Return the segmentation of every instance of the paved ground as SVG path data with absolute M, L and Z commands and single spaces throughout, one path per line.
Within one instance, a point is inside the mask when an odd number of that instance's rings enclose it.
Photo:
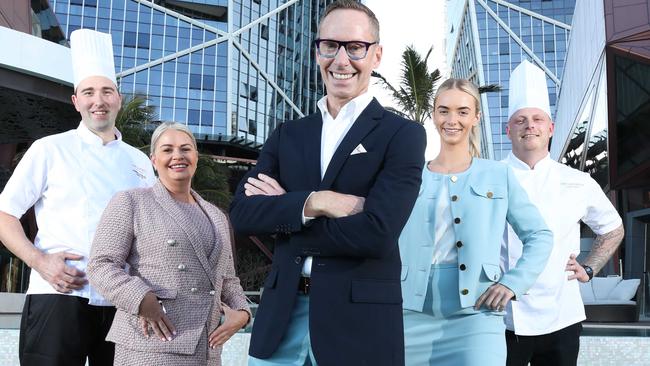
M 578 366 L 650 366 L 650 336 L 645 336 L 619 336 L 615 337 L 595 336 L 581 336 L 581 347 Z M 247 362 L 247 351 L 250 333 L 238 333 L 226 344 L 222 357 L 223 365 L 230 366 L 245 366 Z M 0 365 L 7 366 L 18 366 L 17 350 L 18 346 L 18 330 L 0 329 Z

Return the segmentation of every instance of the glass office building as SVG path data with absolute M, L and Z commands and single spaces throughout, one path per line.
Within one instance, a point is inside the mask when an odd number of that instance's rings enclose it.
M 505 127 L 507 123 L 509 83 L 510 72 L 524 59 L 528 59 L 545 71 L 550 95 L 551 112 L 554 113 L 567 50 L 572 16 L 576 0 L 525 0 L 515 1 L 493 0 L 464 0 L 448 2 L 450 30 L 448 37 L 448 63 L 451 68 L 452 77 L 468 78 L 479 85 L 498 84 L 503 89 L 499 92 L 487 93 L 482 96 L 483 117 L 482 124 L 482 156 L 499 160 L 503 159 L 512 148 L 506 133 Z
M 331 0 L 153 0 L 49 0 L 66 38 L 77 28 L 89 28 L 113 34 L 114 54 L 120 88 L 123 94 L 141 93 L 149 97 L 149 104 L 157 107 L 160 120 L 181 122 L 188 125 L 200 140 L 212 141 L 225 139 L 253 149 L 259 148 L 278 123 L 316 111 L 316 102 L 323 94 L 324 90 L 318 69 L 313 59 L 311 43 L 315 36 L 318 19 Z

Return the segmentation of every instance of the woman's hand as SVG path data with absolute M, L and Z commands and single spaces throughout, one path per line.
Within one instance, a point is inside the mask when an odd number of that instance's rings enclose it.
M 223 344 L 248 323 L 250 317 L 249 313 L 243 310 L 234 310 L 223 304 L 223 308 L 225 319 L 224 323 L 218 326 L 209 336 L 208 340 L 210 348 L 214 348 Z
M 498 283 L 492 285 L 478 298 L 474 308 L 478 311 L 483 304 L 489 309 L 496 311 L 503 311 L 507 305 L 508 301 L 514 297 L 514 293 L 510 289 L 503 285 Z
M 156 336 L 163 341 L 171 341 L 176 333 L 176 329 L 167 316 L 164 307 L 159 303 L 157 298 L 154 293 L 148 292 L 143 299 L 139 307 L 139 322 L 143 335 L 148 338 L 150 336 L 149 332 L 149 328 L 151 328 Z

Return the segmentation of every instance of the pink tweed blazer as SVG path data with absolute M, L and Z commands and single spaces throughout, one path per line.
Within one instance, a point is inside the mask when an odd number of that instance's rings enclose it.
M 214 325 L 206 332 L 210 332 L 217 326 L 223 303 L 234 309 L 249 310 L 242 288 L 234 270 L 229 227 L 226 215 L 192 191 L 193 196 L 212 222 L 216 238 L 215 246 L 209 258 L 199 242 L 200 233 L 187 214 L 179 208 L 161 183 L 157 182 L 153 187 L 136 189 L 117 193 L 104 211 L 93 242 L 87 272 L 91 285 L 116 306 L 117 310 L 113 324 L 107 336 L 107 340 L 136 351 L 167 353 L 194 354 L 199 340 L 209 323 Z M 177 329 L 177 335 L 172 341 L 162 342 L 155 337 L 145 338 L 139 329 L 137 316 L 140 303 L 148 291 L 152 291 L 162 301 L 168 316 Z

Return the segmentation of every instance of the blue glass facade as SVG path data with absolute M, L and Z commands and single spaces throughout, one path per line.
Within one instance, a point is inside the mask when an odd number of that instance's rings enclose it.
M 546 72 L 551 106 L 551 113 L 554 114 L 560 82 L 567 51 L 571 20 L 576 0 L 530 0 L 526 1 L 480 0 L 467 0 L 458 24 L 453 28 L 458 29 L 454 52 L 450 59 L 452 70 L 452 76 L 469 78 L 480 84 L 497 84 L 501 86 L 501 91 L 484 95 L 482 105 L 484 113 L 482 128 L 483 156 L 499 160 L 505 157 L 511 149 L 511 144 L 506 134 L 508 108 L 509 78 L 511 72 L 523 59 L 527 59 L 541 67 Z
M 148 96 L 150 104 L 158 107 L 159 120 L 185 123 L 201 138 L 214 139 L 219 135 L 239 137 L 242 142 L 263 143 L 277 123 L 315 111 L 316 100 L 323 95 L 323 88 L 309 43 L 315 36 L 317 21 L 329 1 L 318 0 L 267 0 L 206 0 L 184 1 L 172 0 L 151 2 L 142 0 L 50 0 L 51 5 L 67 38 L 74 29 L 89 28 L 113 34 L 114 54 L 121 93 L 126 94 L 140 93 Z

